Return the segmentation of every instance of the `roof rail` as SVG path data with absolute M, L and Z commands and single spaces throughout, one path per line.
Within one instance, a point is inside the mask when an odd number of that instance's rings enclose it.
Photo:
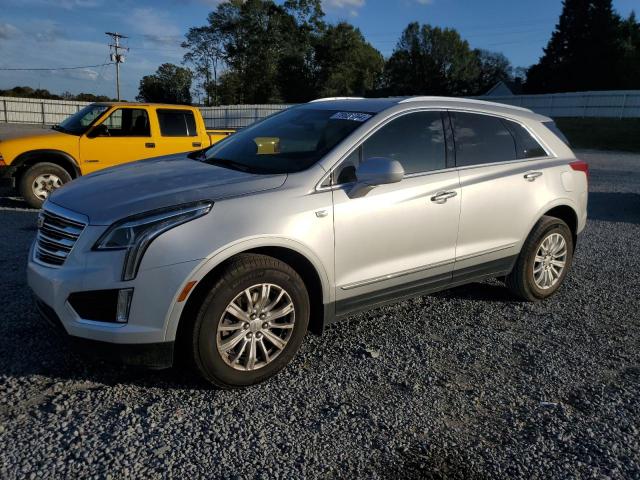
M 343 100 L 360 100 L 365 98 L 363 97 L 325 97 L 327 98 L 322 98 L 313 100 L 308 103 L 314 103 L 326 101 Z
M 466 98 L 453 97 L 431 96 L 415 96 L 417 97 L 412 97 L 401 100 L 399 103 L 406 103 L 422 101 L 447 101 L 465 103 L 469 103 L 481 105 L 498 106 L 521 111 L 532 112 L 532 110 L 525 108 L 502 103 Z

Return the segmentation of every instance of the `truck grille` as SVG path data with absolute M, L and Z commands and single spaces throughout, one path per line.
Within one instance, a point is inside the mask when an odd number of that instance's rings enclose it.
M 84 229 L 86 224 L 80 221 L 71 219 L 48 210 L 42 210 L 38 219 L 38 232 L 36 240 L 35 255 L 36 259 L 45 264 L 49 265 L 58 266 L 63 265 L 67 257 L 71 251 L 76 241 Z

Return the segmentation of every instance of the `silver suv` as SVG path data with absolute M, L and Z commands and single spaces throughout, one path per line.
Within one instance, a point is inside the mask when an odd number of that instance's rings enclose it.
M 204 378 L 221 387 L 247 386 L 271 377 L 292 359 L 308 330 L 319 333 L 331 323 L 359 311 L 402 299 L 496 276 L 517 296 L 534 302 L 552 295 L 562 284 L 571 263 L 577 236 L 586 224 L 588 167 L 577 159 L 551 120 L 528 110 L 473 100 L 420 97 L 400 99 L 325 99 L 290 108 L 245 129 L 205 151 L 147 160 L 106 170 L 75 180 L 49 197 L 38 219 L 39 230 L 29 256 L 28 280 L 43 316 L 96 355 L 114 355 L 126 362 L 160 368 L 171 366 L 178 352 L 186 353 Z

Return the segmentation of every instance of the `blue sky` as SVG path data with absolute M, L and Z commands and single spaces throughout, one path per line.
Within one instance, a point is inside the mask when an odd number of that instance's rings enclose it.
M 207 15 L 221 0 L 0 0 L 0 68 L 43 68 L 102 64 L 108 61 L 108 40 L 104 31 L 116 31 L 129 35 L 128 45 L 131 49 L 121 71 L 122 96 L 134 100 L 140 79 L 143 75 L 151 73 L 163 62 L 180 63 L 183 52 L 179 46 L 184 34 L 189 27 L 203 25 Z M 474 47 L 503 52 L 515 66 L 529 66 L 537 61 L 553 29 L 561 10 L 561 0 L 324 0 L 323 4 L 329 21 L 347 20 L 360 28 L 369 41 L 386 56 L 390 55 L 403 28 L 412 21 L 456 28 Z M 53 72 L 16 72 L 0 71 L 0 89 L 20 85 L 45 88 L 57 93 L 67 90 L 76 93 L 81 91 L 115 96 L 115 72 L 112 66 Z M 640 5 L 639 0 L 614 0 L 614 7 L 625 16 Z

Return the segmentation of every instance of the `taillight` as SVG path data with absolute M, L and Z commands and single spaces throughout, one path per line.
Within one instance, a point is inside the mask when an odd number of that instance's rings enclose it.
M 588 180 L 589 176 L 589 168 L 588 164 L 584 161 L 580 160 L 575 160 L 577 161 L 574 161 L 569 164 L 571 168 L 575 171 L 581 171 L 585 173 L 587 177 Z

